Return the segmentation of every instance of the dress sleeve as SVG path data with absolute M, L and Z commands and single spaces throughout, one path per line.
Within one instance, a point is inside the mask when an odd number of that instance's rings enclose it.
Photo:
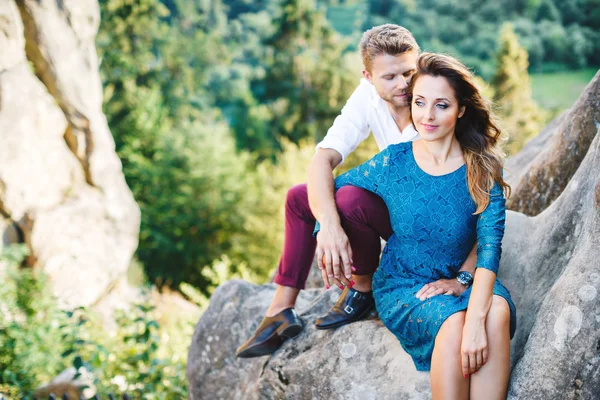
M 506 201 L 501 187 L 496 181 L 490 193 L 490 200 L 488 206 L 479 216 L 477 223 L 477 238 L 478 242 L 477 251 L 477 260 L 476 267 L 488 269 L 497 274 L 501 257 L 502 245 L 502 240 L 504 235 L 506 210 L 505 205 Z
M 369 160 L 362 164 L 342 174 L 335 179 L 335 191 L 344 186 L 355 186 L 372 192 L 382 197 L 382 193 L 380 188 L 384 187 L 386 181 L 389 176 L 389 171 L 391 163 L 390 158 L 391 151 L 389 146 Z M 318 221 L 317 222 L 312 236 L 316 236 L 320 229 L 320 225 Z

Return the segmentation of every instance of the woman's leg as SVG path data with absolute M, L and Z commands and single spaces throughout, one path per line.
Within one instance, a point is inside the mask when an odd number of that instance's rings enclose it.
M 505 399 L 507 393 L 510 370 L 510 311 L 507 300 L 494 294 L 491 307 L 486 320 L 486 330 L 488 341 L 488 361 L 475 373 L 471 375 L 470 391 L 471 395 L 471 399 L 477 400 L 482 399 L 488 400 Z
M 436 337 L 434 347 L 432 358 L 430 374 L 430 382 L 433 400 L 439 400 L 443 399 L 454 400 L 465 400 L 469 398 L 469 379 L 463 377 L 461 366 L 461 349 L 462 333 L 466 311 L 462 311 L 454 314 L 444 321 Z

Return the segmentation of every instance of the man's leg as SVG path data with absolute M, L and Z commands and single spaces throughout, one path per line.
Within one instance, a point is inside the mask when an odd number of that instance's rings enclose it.
M 316 241 L 312 235 L 316 222 L 310 210 L 306 184 L 293 186 L 287 193 L 285 211 L 285 229 L 284 246 L 279 266 L 274 279 L 277 286 L 276 292 L 263 320 L 252 337 L 237 350 L 237 357 L 255 357 L 270 354 L 277 350 L 285 340 L 298 334 L 302 329 L 302 323 L 293 308 L 300 289 L 304 288 L 313 261 L 316 245 Z
M 319 318 L 315 321 L 318 329 L 333 329 L 361 319 L 367 316 L 374 306 L 374 301 L 371 290 L 372 284 L 372 275 L 378 266 L 381 249 L 380 236 L 387 240 L 391 236 L 392 230 L 386 205 L 381 198 L 374 194 L 359 188 L 351 186 L 344 186 L 336 192 L 336 202 L 343 228 L 352 246 L 353 262 L 355 269 L 352 279 L 355 283 L 351 287 L 346 287 L 335 305 L 326 316 Z
M 316 241 L 312 235 L 316 221 L 309 207 L 306 184 L 298 184 L 289 190 L 286 197 L 285 214 L 285 231 L 283 251 L 274 281 L 278 285 L 272 302 L 266 313 L 268 317 L 274 316 L 286 308 L 294 307 L 299 290 L 303 289 L 307 280 L 315 253 Z
M 383 200 L 374 193 L 352 186 L 346 186 L 339 189 L 335 196 L 343 228 L 351 244 L 353 255 L 354 266 L 356 270 L 353 275 L 353 280 L 357 283 L 352 287 L 362 292 L 371 291 L 371 278 L 378 266 L 381 250 L 380 237 L 387 241 L 392 233 L 389 212 Z

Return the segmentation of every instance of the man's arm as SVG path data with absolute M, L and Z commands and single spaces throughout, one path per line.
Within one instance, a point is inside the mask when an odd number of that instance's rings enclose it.
M 352 268 L 351 260 L 352 256 L 349 241 L 341 226 L 340 220 L 335 201 L 334 190 L 333 170 L 369 135 L 370 129 L 368 122 L 368 105 L 371 101 L 371 86 L 365 79 L 359 85 L 352 94 L 324 138 L 317 146 L 317 151 L 309 166 L 308 187 L 309 203 L 314 216 L 321 224 L 321 229 L 317 236 L 317 252 L 318 262 L 326 285 L 335 284 L 341 287 L 350 283 Z M 344 271 L 340 271 L 340 259 L 342 259 Z
M 352 276 L 352 252 L 349 240 L 342 227 L 335 200 L 333 170 L 342 160 L 342 156 L 338 151 L 331 149 L 319 148 L 309 165 L 308 174 L 308 194 L 309 204 L 314 216 L 321 223 L 321 229 L 317 235 L 317 259 L 320 270 L 325 271 L 323 278 L 327 287 L 334 283 L 339 286 L 349 284 Z

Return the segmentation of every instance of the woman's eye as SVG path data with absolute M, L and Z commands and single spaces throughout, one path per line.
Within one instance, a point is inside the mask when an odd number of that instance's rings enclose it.
M 444 109 L 448 108 L 448 105 L 441 103 L 437 105 L 439 107 L 437 108 Z
M 416 100 L 415 103 L 417 106 L 421 106 L 425 104 L 421 101 L 419 100 Z

